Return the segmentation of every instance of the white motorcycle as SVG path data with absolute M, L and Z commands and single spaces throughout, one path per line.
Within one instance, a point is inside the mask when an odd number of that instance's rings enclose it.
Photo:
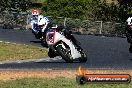
M 81 47 L 76 44 L 75 43 L 76 40 L 73 37 L 73 35 L 69 35 L 72 36 L 72 38 L 70 37 L 71 38 L 67 38 L 64 34 L 64 32 L 57 29 L 57 27 L 53 27 L 49 29 L 46 35 L 46 41 L 49 47 L 49 51 L 48 53 L 49 57 L 53 58 L 53 57 L 57 56 L 61 56 L 62 58 L 63 59 L 67 62 L 72 62 L 77 60 L 81 62 L 86 62 L 87 60 L 87 59 L 86 55 Z

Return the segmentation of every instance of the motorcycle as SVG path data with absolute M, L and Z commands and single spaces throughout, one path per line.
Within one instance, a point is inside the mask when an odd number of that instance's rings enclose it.
M 127 25 L 126 28 L 126 35 L 128 43 L 130 43 L 129 52 L 132 53 L 132 25 Z
M 52 57 L 60 56 L 67 62 L 72 62 L 77 60 L 81 62 L 85 62 L 87 61 L 87 57 L 83 50 L 77 43 L 77 41 L 74 37 L 70 31 L 70 35 L 66 36 L 64 31 L 60 30 L 62 31 L 58 30 L 58 27 L 53 27 L 49 29 L 46 34 L 46 41 L 49 47 L 49 51 L 48 53 L 49 57 L 54 58 Z

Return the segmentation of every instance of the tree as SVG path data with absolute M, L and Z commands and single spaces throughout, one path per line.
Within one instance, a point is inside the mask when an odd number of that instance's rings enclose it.
M 59 16 L 68 17 L 75 18 L 79 18 L 83 19 L 85 15 L 86 12 L 85 12 L 87 8 L 86 7 L 87 0 L 45 0 L 47 1 L 43 3 L 42 9 L 41 9 L 44 15 L 50 15 L 54 17 Z
M 119 10 L 119 6 L 114 4 L 108 4 L 107 5 L 106 0 L 78 0 L 46 0 L 43 4 L 41 9 L 43 14 L 46 15 L 52 16 L 55 17 L 59 16 L 63 17 L 78 18 L 83 19 L 98 20 L 102 20 L 106 21 L 107 20 L 111 21 L 114 20 L 114 21 L 119 20 L 118 17 Z
M 132 14 L 132 1 L 130 0 L 118 0 L 118 1 L 120 5 L 119 9 L 120 7 L 120 18 L 123 20 L 121 21 L 126 21 L 127 18 L 129 14 Z
M 26 11 L 29 7 L 30 2 L 31 4 L 31 0 L 1 0 L 0 5 L 1 12 L 2 11 L 6 10 L 7 11 L 11 11 L 15 9 L 19 11 Z

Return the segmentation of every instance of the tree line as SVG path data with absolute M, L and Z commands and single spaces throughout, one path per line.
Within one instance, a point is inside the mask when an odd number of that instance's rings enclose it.
M 131 0 L 118 0 L 119 2 L 118 4 L 110 3 L 109 4 L 105 1 L 107 0 L 44 0 L 44 3 L 43 1 L 42 6 L 37 7 L 37 5 L 32 6 L 32 2 L 36 1 L 34 0 L 1 0 L 0 5 L 0 11 L 4 11 L 5 10 L 9 11 L 14 9 L 18 11 L 26 11 L 32 8 L 37 8 L 41 9 L 42 14 L 45 15 L 55 17 L 62 17 L 75 18 L 82 19 L 95 20 L 112 21 L 124 21 L 126 18 L 128 13 L 132 13 L 132 11 L 131 4 L 132 6 Z
M 107 0 L 46 0 L 43 4 L 41 8 L 43 14 L 45 15 L 49 15 L 55 17 L 57 16 L 64 17 L 76 18 L 83 19 L 97 20 L 110 21 L 125 21 L 127 17 L 128 12 L 129 13 L 132 13 L 131 2 L 131 0 L 118 0 L 119 2 L 117 4 L 111 3 L 108 4 L 106 1 Z

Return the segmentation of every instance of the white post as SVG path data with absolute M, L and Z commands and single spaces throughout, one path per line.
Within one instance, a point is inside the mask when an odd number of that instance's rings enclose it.
M 29 23 L 29 13 L 26 18 L 27 22 L 27 26 Z
M 64 23 L 64 28 L 66 25 L 66 20 L 67 20 L 65 16 Z
M 102 34 L 103 22 L 101 20 L 100 31 L 99 29 L 99 34 Z

